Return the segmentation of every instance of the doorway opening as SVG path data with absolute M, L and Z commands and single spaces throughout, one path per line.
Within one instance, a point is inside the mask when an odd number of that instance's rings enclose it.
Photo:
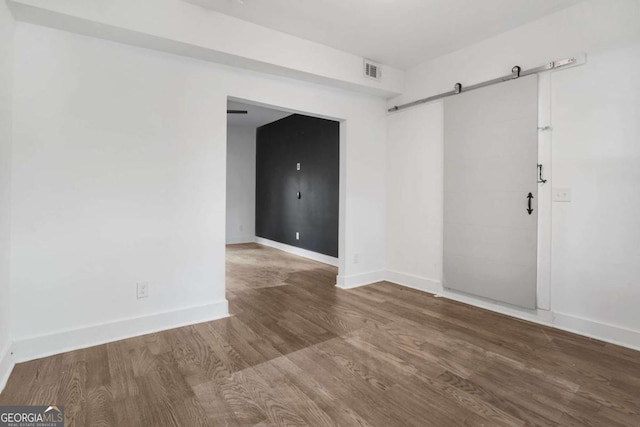
M 340 131 L 343 124 L 336 120 L 234 98 L 227 101 L 226 235 L 226 294 L 231 314 L 242 312 L 248 303 L 265 289 L 288 285 L 300 286 L 305 288 L 334 287 L 344 240 L 342 226 L 342 197 L 344 132 Z

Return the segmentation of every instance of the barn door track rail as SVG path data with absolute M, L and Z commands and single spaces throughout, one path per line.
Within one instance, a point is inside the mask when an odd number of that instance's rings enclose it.
M 584 63 L 585 57 L 583 54 L 581 59 L 579 56 L 562 59 L 550 62 L 541 66 L 525 70 L 522 70 L 520 66 L 514 66 L 511 71 L 511 74 L 501 77 L 472 85 L 468 86 L 464 86 L 460 83 L 456 83 L 453 90 L 429 97 L 408 103 L 403 104 L 389 108 L 387 112 L 394 112 L 406 109 L 418 105 L 477 89 L 488 86 L 505 82 L 529 75 L 552 70 L 578 65 Z

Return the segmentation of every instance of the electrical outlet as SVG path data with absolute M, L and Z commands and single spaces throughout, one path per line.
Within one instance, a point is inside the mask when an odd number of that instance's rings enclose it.
M 138 283 L 137 284 L 137 299 L 146 298 L 149 296 L 149 283 L 147 282 L 140 282 Z
M 569 188 L 553 188 L 553 201 L 556 202 L 571 202 L 571 189 Z
M 353 262 L 354 264 L 358 264 L 359 262 L 359 254 L 357 253 L 353 255 Z
M 296 240 L 300 240 L 300 233 L 298 232 L 296 232 Z
M 296 168 L 297 171 L 301 170 L 301 163 L 297 163 Z

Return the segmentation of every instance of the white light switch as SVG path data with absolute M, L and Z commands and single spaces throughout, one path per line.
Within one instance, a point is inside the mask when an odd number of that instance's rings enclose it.
M 299 240 L 300 239 L 299 232 L 296 232 L 296 240 Z
M 553 188 L 553 201 L 556 202 L 570 202 L 571 200 L 571 189 L 569 188 Z

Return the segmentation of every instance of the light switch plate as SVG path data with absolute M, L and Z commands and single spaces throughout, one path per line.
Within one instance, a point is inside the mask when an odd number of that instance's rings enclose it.
M 137 284 L 137 299 L 146 298 L 149 296 L 149 283 L 147 282 L 140 282 L 138 283 Z
M 553 201 L 556 202 L 570 202 L 571 200 L 571 189 L 569 188 L 553 188 Z

